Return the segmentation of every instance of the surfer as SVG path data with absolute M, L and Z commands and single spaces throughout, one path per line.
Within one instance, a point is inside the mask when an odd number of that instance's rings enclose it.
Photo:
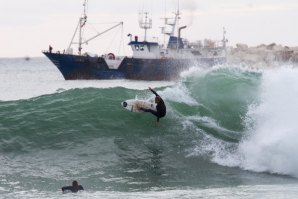
M 140 108 L 141 110 L 145 112 L 149 112 L 156 116 L 157 118 L 157 123 L 159 123 L 159 119 L 165 116 L 166 114 L 166 107 L 164 102 L 162 98 L 150 87 L 149 86 L 149 90 L 154 94 L 155 94 L 156 98 L 155 96 L 155 103 L 157 104 L 156 109 L 158 111 L 156 111 L 149 109 Z
M 78 184 L 78 183 L 77 181 L 73 181 L 72 184 L 72 186 L 66 186 L 61 188 L 63 193 L 66 193 L 66 191 L 72 191 L 70 192 L 75 193 L 81 190 L 84 190 L 83 186 Z
M 52 53 L 53 48 L 51 47 L 53 46 L 49 45 L 49 53 Z

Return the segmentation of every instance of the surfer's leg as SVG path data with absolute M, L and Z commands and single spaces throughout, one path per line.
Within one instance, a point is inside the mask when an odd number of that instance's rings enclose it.
M 156 111 L 149 109 L 140 108 L 140 110 L 145 111 L 143 112 L 148 112 L 158 117 L 157 111 Z

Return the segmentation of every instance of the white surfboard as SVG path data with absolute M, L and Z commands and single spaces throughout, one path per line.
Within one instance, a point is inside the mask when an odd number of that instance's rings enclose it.
M 121 102 L 122 107 L 129 111 L 134 112 L 140 113 L 145 111 L 140 110 L 140 108 L 149 109 L 156 111 L 156 105 L 153 101 L 145 100 L 132 99 Z

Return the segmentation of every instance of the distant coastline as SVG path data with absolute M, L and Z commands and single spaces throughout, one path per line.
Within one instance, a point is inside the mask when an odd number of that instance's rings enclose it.
M 243 43 L 238 43 L 234 46 L 227 46 L 227 64 L 244 64 L 245 66 L 260 67 L 270 67 L 279 66 L 275 63 L 298 63 L 298 47 L 291 47 L 279 44 L 274 43 L 268 44 L 262 44 L 255 46 L 249 46 Z M 29 62 L 32 58 L 36 58 L 45 59 L 41 56 L 31 56 L 33 57 L 26 56 L 21 57 L 0 57 L 0 59 L 22 59 Z
M 275 63 L 283 62 L 298 63 L 298 47 L 291 47 L 285 46 L 278 44 L 272 43 L 268 45 L 262 44 L 257 46 L 251 47 L 250 48 L 247 44 L 239 43 L 234 47 L 229 47 L 228 50 L 228 63 L 231 64 L 240 64 L 240 63 L 252 66 L 274 66 L 274 62 Z

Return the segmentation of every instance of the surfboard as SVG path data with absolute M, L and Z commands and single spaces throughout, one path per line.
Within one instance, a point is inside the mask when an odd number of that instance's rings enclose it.
M 128 100 L 121 102 L 122 107 L 131 112 L 137 112 L 135 113 L 145 112 L 139 109 L 141 108 L 148 109 L 150 109 L 156 111 L 156 105 L 153 101 L 147 100 L 143 100 L 131 99 L 129 100 Z

